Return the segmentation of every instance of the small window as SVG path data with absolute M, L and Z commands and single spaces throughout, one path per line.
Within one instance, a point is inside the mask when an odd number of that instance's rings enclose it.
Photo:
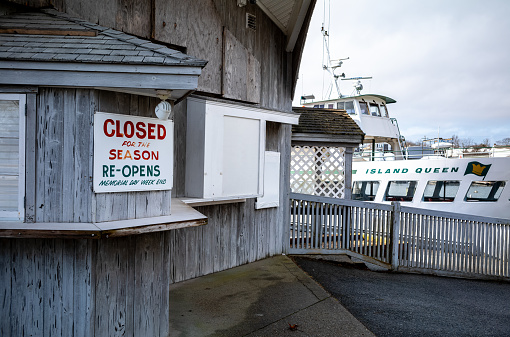
M 460 185 L 460 181 L 429 181 L 425 189 L 423 197 L 423 202 L 453 202 L 454 200 Z
M 2 94 L 0 97 L 0 196 L 0 220 L 24 220 L 24 200 L 25 180 L 24 171 L 25 159 L 24 155 L 25 135 L 25 95 Z
M 334 108 L 334 104 L 328 104 L 328 109 L 333 109 Z
M 379 116 L 380 118 L 381 114 L 378 105 L 374 103 L 370 103 L 370 112 L 372 116 Z
M 505 181 L 474 181 L 469 188 L 465 197 L 465 201 L 477 201 L 494 202 L 498 200 L 502 192 L 505 185 Z
M 344 102 L 337 102 L 337 109 L 342 110 L 344 110 Z
M 417 182 L 415 181 L 390 181 L 387 187 L 385 197 L 385 201 L 404 201 L 408 202 L 412 201 L 415 193 Z
M 348 101 L 350 102 L 345 102 L 345 106 L 344 108 L 348 114 L 353 115 L 355 114 L 354 103 L 353 101 Z
M 388 118 L 389 118 L 388 110 L 385 104 L 381 104 L 380 107 L 380 111 L 381 109 L 382 115 L 383 115 Z
M 359 182 L 354 182 L 352 195 L 351 197 L 353 200 L 370 201 L 374 200 L 378 190 L 380 183 L 377 181 L 357 181 Z
M 312 107 L 317 108 L 324 108 L 324 105 L 315 105 Z
M 368 104 L 365 102 L 359 102 L 361 113 L 361 114 L 365 115 L 369 115 L 369 113 Z

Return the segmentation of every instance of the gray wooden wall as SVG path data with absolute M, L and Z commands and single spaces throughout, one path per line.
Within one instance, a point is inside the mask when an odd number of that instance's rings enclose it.
M 154 117 L 154 109 L 160 100 L 146 97 L 98 90 L 49 88 L 39 88 L 35 112 L 29 110 L 26 124 L 32 124 L 35 118 L 35 130 L 27 130 L 37 135 L 27 147 L 35 147 L 35 170 L 26 170 L 32 175 L 27 177 L 27 193 L 35 193 L 35 205 L 27 205 L 27 209 L 33 209 L 35 222 L 95 222 L 140 218 L 170 214 L 171 191 L 108 193 L 94 194 L 92 187 L 93 154 L 93 115 L 96 111 Z
M 288 251 L 288 193 L 291 127 L 268 122 L 266 143 L 267 150 L 281 152 L 280 207 L 255 211 L 255 198 L 239 203 L 198 207 L 199 211 L 208 216 L 208 225 L 122 238 L 94 240 L 60 239 L 0 239 L 0 336 L 40 335 L 45 336 L 149 336 L 166 335 L 168 326 L 168 308 L 167 285 L 222 270 Z M 209 60 L 200 78 L 198 90 L 209 94 L 254 102 L 261 107 L 290 112 L 293 77 L 292 55 L 285 52 L 286 37 L 258 7 L 251 4 L 239 9 L 234 0 L 202 0 L 198 1 L 152 0 L 83 1 L 79 0 L 13 0 L 18 3 L 38 7 L 52 5 L 71 15 L 132 34 L 183 47 L 189 55 Z M 34 125 L 35 132 L 26 148 L 33 153 L 34 173 L 27 178 L 27 206 L 35 222 L 89 222 L 162 215 L 167 214 L 171 195 L 167 192 L 138 192 L 92 195 L 92 113 L 98 111 L 151 116 L 158 100 L 137 96 L 96 90 L 41 88 L 27 119 L 27 125 Z M 184 189 L 186 101 L 176 105 L 174 159 L 174 196 L 183 196 Z M 244 56 L 247 69 L 234 74 L 225 67 L 225 35 L 234 45 L 237 58 Z M 260 83 L 247 83 L 245 92 L 231 83 L 241 83 L 241 74 L 259 71 Z M 254 32 L 245 28 L 245 12 L 257 15 L 258 30 Z M 247 92 L 252 86 L 258 87 L 259 93 Z
M 20 4 L 38 7 L 51 6 L 72 16 L 141 37 L 176 46 L 190 55 L 209 61 L 199 79 L 199 91 L 234 99 L 257 103 L 262 107 L 287 111 L 291 111 L 292 90 L 298 69 L 291 62 L 299 62 L 300 58 L 285 51 L 286 37 L 280 30 L 258 6 L 250 4 L 240 8 L 235 0 L 200 0 L 196 1 L 168 0 L 120 0 L 114 1 L 92 0 L 11 0 Z M 257 31 L 246 28 L 246 13 L 254 14 L 257 19 Z M 236 41 L 239 45 L 226 54 L 225 46 L 230 41 Z M 301 54 L 303 42 L 296 49 L 296 56 Z
M 268 122 L 266 129 L 266 150 L 281 152 L 281 186 L 280 207 L 255 210 L 255 198 L 239 203 L 198 207 L 199 211 L 208 216 L 208 225 L 128 237 L 95 240 L 77 239 L 0 239 L 0 336 L 34 335 L 41 336 L 165 336 L 168 328 L 168 284 L 223 270 L 287 251 L 289 242 L 288 224 L 288 191 L 291 126 Z M 35 125 L 34 147 L 35 171 L 26 190 L 35 189 L 35 209 L 35 222 L 48 221 L 91 221 L 95 210 L 97 221 L 136 215 L 156 215 L 145 210 L 148 204 L 161 205 L 170 198 L 169 192 L 148 192 L 112 193 L 96 196 L 96 208 L 92 191 L 92 113 L 97 110 L 118 113 L 140 114 L 150 116 L 157 101 L 143 97 L 95 90 L 40 88 L 26 123 Z M 175 123 L 174 195 L 182 196 L 184 189 L 184 177 L 186 101 L 177 105 Z
M 169 300 L 168 291 L 170 270 L 168 233 L 155 233 L 129 237 L 104 240 L 72 239 L 0 239 L 0 337 L 14 336 L 99 336 L 167 336 L 169 325 Z

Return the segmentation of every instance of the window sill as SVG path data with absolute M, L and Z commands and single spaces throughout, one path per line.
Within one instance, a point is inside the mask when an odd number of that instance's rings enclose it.
M 246 197 L 242 196 L 244 197 L 240 197 L 206 198 L 181 198 L 180 200 L 184 203 L 188 205 L 194 207 L 200 206 L 221 205 L 219 204 L 237 203 L 246 202 Z
M 171 208 L 172 214 L 168 216 L 164 216 L 136 219 L 123 220 L 94 223 L 33 223 L 11 222 L 0 222 L 0 237 L 7 238 L 84 238 L 95 239 L 126 236 L 147 233 L 165 231 L 207 224 L 207 217 L 178 199 L 172 199 L 172 203 Z

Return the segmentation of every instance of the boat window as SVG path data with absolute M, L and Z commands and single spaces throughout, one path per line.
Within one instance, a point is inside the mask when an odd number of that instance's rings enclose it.
M 453 202 L 458 191 L 460 185 L 460 181 L 428 181 L 427 185 L 424 192 L 423 199 L 424 202 Z
M 374 103 L 370 103 L 370 112 L 372 116 L 379 116 L 380 118 L 381 114 L 378 105 Z
M 328 108 L 331 109 L 335 108 L 334 107 L 334 104 L 328 104 Z
M 324 108 L 324 105 L 314 105 L 314 108 Z
M 494 202 L 498 200 L 502 192 L 505 185 L 505 181 L 472 181 L 471 185 L 466 194 L 465 201 L 485 201 Z
M 354 103 L 353 101 L 348 101 L 350 102 L 345 102 L 345 109 L 348 114 L 353 115 L 355 114 Z
M 374 200 L 378 190 L 380 183 L 377 181 L 358 181 L 353 183 L 353 190 L 351 198 L 354 200 L 370 201 Z
M 385 201 L 408 201 L 406 202 L 412 201 L 415 193 L 417 182 L 415 181 L 390 181 L 388 184 L 385 195 Z
M 380 106 L 382 113 L 385 117 L 389 118 L 388 110 L 385 104 L 381 104 Z
M 337 105 L 337 109 L 345 110 L 348 114 L 353 115 L 355 114 L 354 103 L 353 101 L 349 101 L 345 102 L 338 102 Z
M 359 102 L 360 110 L 361 110 L 361 114 L 365 115 L 369 115 L 369 111 L 368 106 L 366 102 Z

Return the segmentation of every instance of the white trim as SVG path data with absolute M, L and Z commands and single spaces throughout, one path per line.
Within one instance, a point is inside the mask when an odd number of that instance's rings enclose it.
M 263 182 L 263 195 L 257 198 L 255 205 L 255 209 L 261 209 L 266 208 L 279 207 L 280 203 L 280 195 L 281 197 L 280 188 L 280 153 L 272 151 L 265 151 L 264 156 L 263 172 L 264 173 Z
M 306 15 L 311 1 L 309 0 L 302 0 L 297 17 L 293 23 L 288 28 L 288 37 L 286 49 L 287 52 L 291 52 L 293 51 L 300 32 L 301 32 Z
M 18 198 L 18 213 L 19 211 L 18 220 L 24 220 L 25 212 L 25 153 L 26 131 L 26 95 L 19 94 L 19 108 L 20 112 L 19 127 L 19 175 Z
M 241 117 L 253 119 L 257 119 L 274 122 L 295 125 L 299 124 L 299 119 L 300 115 L 295 113 L 264 109 L 236 104 L 205 99 L 194 97 L 189 97 L 188 100 L 204 104 L 217 106 L 234 109 L 232 110 L 226 110 L 223 114 L 228 116 Z
M 180 198 L 181 201 L 188 205 L 193 206 L 191 207 L 203 206 L 223 204 L 232 203 L 241 203 L 246 202 L 246 197 L 217 197 L 213 198 Z M 246 196 L 250 198 L 253 196 Z
M 19 145 L 18 152 L 19 159 L 18 162 L 18 210 L 14 212 L 8 211 L 0 211 L 0 220 L 16 220 L 23 221 L 25 216 L 25 148 L 26 120 L 25 116 L 26 106 L 26 95 L 22 94 L 0 94 L 0 100 L 14 100 L 19 101 L 19 137 L 18 141 Z
M 266 123 L 265 119 L 260 121 L 259 141 L 260 145 L 259 146 L 259 169 L 258 167 L 259 174 L 258 189 L 261 198 L 264 194 L 264 188 L 265 168 L 265 164 L 266 156 L 265 158 L 266 136 Z

